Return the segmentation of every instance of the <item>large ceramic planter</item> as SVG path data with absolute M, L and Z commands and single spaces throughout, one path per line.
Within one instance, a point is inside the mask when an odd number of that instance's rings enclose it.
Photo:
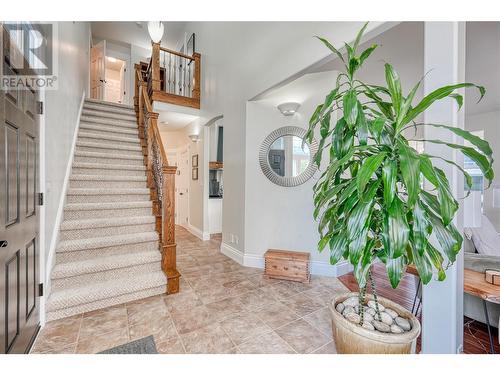
M 343 354 L 408 354 L 415 353 L 416 341 L 420 333 L 420 324 L 413 314 L 401 306 L 385 298 L 378 297 L 378 301 L 384 306 L 393 310 L 411 323 L 411 330 L 400 334 L 386 333 L 368 330 L 360 326 L 345 319 L 334 307 L 339 303 L 345 301 L 348 297 L 358 296 L 358 293 L 345 293 L 335 297 L 330 305 L 330 309 L 332 318 L 332 329 L 336 347 L 338 353 Z M 372 300 L 374 296 L 366 294 L 366 300 Z

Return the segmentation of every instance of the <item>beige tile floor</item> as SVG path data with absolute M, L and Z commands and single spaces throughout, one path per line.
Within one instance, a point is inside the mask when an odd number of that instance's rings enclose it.
M 48 323 L 41 331 L 31 353 L 94 353 L 153 334 L 158 351 L 164 353 L 335 353 L 335 346 L 332 340 L 330 317 L 327 305 L 333 295 L 348 290 L 337 278 L 313 277 L 310 284 L 281 281 L 264 278 L 260 269 L 243 267 L 220 253 L 220 237 L 203 242 L 179 226 L 177 230 L 178 258 L 178 268 L 182 275 L 180 293 L 173 295 L 161 295 L 71 317 Z

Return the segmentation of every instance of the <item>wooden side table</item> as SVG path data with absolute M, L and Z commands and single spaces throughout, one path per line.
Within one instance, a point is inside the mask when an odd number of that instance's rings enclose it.
M 479 272 L 467 269 L 464 269 L 464 292 L 468 294 L 482 299 L 483 303 L 484 314 L 487 326 L 490 344 L 490 350 L 491 354 L 495 353 L 488 311 L 486 302 L 492 302 L 490 303 L 500 304 L 500 287 L 486 282 L 484 273 Z
M 500 287 L 486 282 L 484 273 L 479 272 L 468 269 L 464 269 L 464 293 L 480 298 L 483 302 L 484 315 L 488 331 L 490 346 L 490 353 L 493 354 L 495 353 L 492 334 L 487 305 L 486 301 L 497 304 L 500 304 Z M 408 273 L 418 276 L 418 273 L 414 265 L 410 265 L 406 268 Z M 414 306 L 418 292 L 421 286 L 421 282 L 420 279 L 414 301 Z

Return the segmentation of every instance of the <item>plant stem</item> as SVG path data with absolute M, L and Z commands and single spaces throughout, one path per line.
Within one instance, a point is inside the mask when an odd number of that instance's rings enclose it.
M 365 284 L 361 289 L 360 287 L 360 291 L 358 295 L 359 301 L 359 309 L 360 321 L 360 325 L 362 326 L 364 322 L 364 306 L 366 293 L 367 285 Z
M 378 318 L 379 322 L 381 322 L 382 321 L 379 307 L 377 293 L 376 294 L 375 284 L 374 280 L 372 276 L 371 269 L 368 272 L 368 276 L 370 280 L 372 292 L 374 298 L 376 314 Z

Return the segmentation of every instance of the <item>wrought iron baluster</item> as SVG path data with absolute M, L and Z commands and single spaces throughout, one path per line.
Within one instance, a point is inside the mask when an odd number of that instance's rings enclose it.
M 163 173 L 162 169 L 163 163 L 162 157 L 157 143 L 153 141 L 152 146 L 152 151 L 153 153 L 152 158 L 152 162 L 153 176 L 156 186 L 158 199 L 161 207 L 163 200 L 163 188 L 162 190 L 163 182 Z
M 171 85 L 172 83 L 171 79 L 172 73 L 172 55 L 173 54 L 169 53 L 169 57 L 168 74 L 168 93 L 171 93 L 172 89 Z

